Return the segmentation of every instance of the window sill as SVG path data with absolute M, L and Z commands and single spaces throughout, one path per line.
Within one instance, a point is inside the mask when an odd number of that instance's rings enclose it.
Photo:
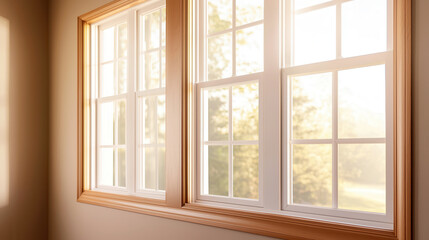
M 319 221 L 279 215 L 266 213 L 252 213 L 245 211 L 225 209 L 212 207 L 205 204 L 197 203 L 186 204 L 180 208 L 175 208 L 166 206 L 165 201 L 160 200 L 146 199 L 138 197 L 126 196 L 90 191 L 84 191 L 78 199 L 78 202 L 90 204 L 138 213 L 201 224 L 273 237 L 291 239 L 346 239 L 350 240 L 357 239 L 398 239 L 393 230 L 386 230 Z

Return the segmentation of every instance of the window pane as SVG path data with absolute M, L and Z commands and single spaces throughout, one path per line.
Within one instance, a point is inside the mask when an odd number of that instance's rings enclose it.
M 217 32 L 228 29 L 232 27 L 232 1 L 230 0 L 208 0 L 207 3 L 208 25 L 208 32 L 209 34 Z
M 157 106 L 158 104 L 156 95 L 151 97 L 141 98 L 142 99 L 140 107 L 141 114 L 143 115 L 143 122 L 138 123 L 140 124 L 143 123 L 143 128 L 141 128 L 143 131 L 143 139 L 142 143 L 147 144 L 152 144 L 157 143 L 156 129 L 158 128 L 157 123 L 158 119 L 157 114 Z
M 294 60 L 294 64 L 297 65 L 307 64 L 335 59 L 336 55 L 336 12 L 335 7 L 330 7 L 301 14 L 295 16 L 295 39 L 294 43 L 295 49 Z
M 141 32 L 144 36 L 141 38 L 143 42 L 142 41 L 141 46 L 143 46 L 143 50 L 148 50 L 156 48 L 158 48 L 160 43 L 160 11 L 156 11 L 156 12 L 151 13 L 144 16 L 143 19 L 142 28 L 143 28 Z
M 118 140 L 117 144 L 121 145 L 125 145 L 126 143 L 126 104 L 125 100 L 122 100 L 117 102 L 116 111 L 117 116 L 118 114 Z M 103 118 L 102 121 L 104 121 Z
M 340 71 L 338 74 L 338 91 L 339 113 L 339 138 L 384 138 L 386 134 L 385 117 L 385 65 L 376 66 Z
M 259 25 L 257 26 L 243 29 L 236 32 L 236 51 L 237 71 L 236 75 L 241 75 L 253 73 L 263 71 L 264 65 L 263 39 L 264 36 L 263 25 Z
M 101 169 L 99 181 L 99 185 L 110 186 L 114 186 L 114 168 L 115 170 L 114 163 L 114 153 L 113 148 L 101 148 L 100 151 L 100 155 L 99 162 L 100 160 Z
M 153 52 L 149 52 L 145 54 L 141 57 L 141 64 L 144 66 L 141 66 L 140 71 L 140 82 L 139 86 L 140 90 L 159 88 L 160 80 L 160 69 L 159 54 L 158 50 Z
M 101 34 L 101 43 L 102 45 L 100 50 L 101 58 L 101 62 L 111 61 L 114 59 L 115 41 L 115 27 L 110 27 L 110 28 L 103 30 Z
M 292 77 L 292 125 L 293 139 L 329 139 L 332 135 L 332 73 L 322 73 L 324 74 L 319 74 L 295 77 Z
M 161 35 L 162 39 L 162 46 L 165 46 L 166 44 L 166 8 L 164 8 L 166 7 L 162 8 L 161 12 L 162 16 L 162 37 Z
M 246 24 L 260 20 L 262 20 L 264 15 L 264 0 L 236 0 L 236 25 L 238 26 Z
M 119 39 L 118 48 L 118 56 L 121 57 L 125 57 L 127 56 L 128 46 L 127 23 L 125 23 L 118 26 L 118 41 Z
M 342 4 L 342 53 L 343 57 L 348 57 L 386 51 L 387 37 L 387 4 L 386 0 L 356 0 L 348 2 Z
M 205 141 L 224 141 L 228 140 L 229 116 L 229 88 L 218 88 L 216 89 L 212 89 L 204 90 L 204 137 Z
M 114 63 L 110 63 L 106 64 L 102 64 L 101 67 L 101 97 L 111 96 L 115 94 L 114 79 Z
M 294 0 L 294 2 L 295 10 L 302 9 L 304 8 L 313 6 L 319 4 L 327 2 L 329 2 L 332 0 Z
M 234 197 L 242 198 L 259 199 L 259 147 L 256 145 L 241 145 L 233 147 L 233 189 Z
M 113 145 L 114 143 L 115 130 L 114 125 L 115 121 L 114 110 L 114 106 L 115 106 L 113 102 L 108 102 L 110 103 L 104 103 L 100 104 L 100 129 L 99 127 L 100 135 L 100 144 L 103 145 Z
M 166 79 L 166 51 L 164 47 L 161 52 L 161 65 L 162 63 L 161 68 L 161 87 L 165 87 Z
M 352 210 L 385 213 L 386 209 L 386 154 L 385 144 L 339 144 L 339 151 L 339 208 Z
M 166 176 L 165 171 L 166 173 L 165 164 L 165 147 L 160 147 L 158 150 L 158 175 L 159 187 L 158 185 L 159 190 L 165 190 L 166 180 Z
M 233 110 L 232 114 L 233 120 L 233 136 L 234 140 L 259 140 L 259 90 L 258 83 L 251 83 L 253 84 L 240 85 L 232 87 L 232 106 Z
M 232 33 L 228 33 L 217 36 L 208 38 L 208 57 L 207 62 L 208 76 L 208 80 L 213 80 L 230 77 L 232 76 Z
M 144 170 L 145 176 L 145 188 L 148 189 L 152 189 L 156 190 L 157 173 L 156 168 L 156 157 L 157 159 L 155 148 L 149 147 L 145 147 L 144 149 L 143 147 L 144 155 L 144 162 L 145 172 Z
M 159 96 L 158 99 L 157 119 L 158 121 L 158 143 L 165 143 L 165 119 L 165 96 Z
M 118 183 L 119 187 L 126 187 L 126 178 L 127 174 L 126 169 L 126 152 L 125 148 L 119 148 L 118 151 Z
M 332 146 L 328 144 L 321 145 L 317 144 L 313 144 L 311 145 L 293 145 L 293 203 L 326 207 L 332 207 Z
M 208 194 L 213 195 L 228 196 L 229 190 L 229 170 L 228 146 L 205 146 L 205 153 L 204 166 L 206 169 L 208 184 Z M 205 189 L 204 194 L 207 194 L 207 189 Z
M 128 69 L 127 64 L 127 60 L 119 60 L 118 63 L 118 88 L 119 94 L 122 94 L 127 92 Z

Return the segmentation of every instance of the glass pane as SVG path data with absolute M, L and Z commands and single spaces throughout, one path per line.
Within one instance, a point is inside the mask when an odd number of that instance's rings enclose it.
M 114 84 L 115 86 L 114 77 L 114 63 L 107 63 L 109 64 L 105 64 L 101 65 L 101 97 L 111 96 L 115 94 L 115 89 Z
M 141 37 L 142 41 L 141 46 L 143 46 L 143 50 L 147 50 L 160 47 L 159 46 L 160 40 L 160 11 L 158 11 L 148 14 L 143 17 L 143 22 L 141 25 L 143 29 L 142 31 L 141 31 L 144 36 Z
M 116 109 L 118 117 L 118 142 L 117 144 L 121 145 L 125 145 L 126 143 L 126 104 L 125 100 L 122 100 L 117 102 L 117 107 Z
M 217 36 L 208 38 L 208 57 L 207 62 L 208 76 L 208 80 L 213 80 L 230 77 L 232 76 L 232 33 L 228 33 Z
M 115 130 L 114 125 L 115 121 L 114 108 L 114 103 L 112 102 L 107 102 L 109 103 L 104 103 L 100 104 L 100 129 L 99 127 L 100 135 L 100 144 L 103 145 L 113 145 L 114 143 Z
M 382 65 L 368 67 L 341 71 L 338 74 L 338 91 L 339 113 L 339 138 L 383 138 L 386 136 L 385 115 L 385 66 Z
M 386 212 L 386 154 L 385 144 L 339 144 L 339 197 L 338 201 L 340 209 L 348 209 L 362 211 L 382 213 Z
M 232 27 L 232 1 L 230 0 L 208 0 L 207 3 L 208 25 L 208 32 L 209 34 L 217 32 L 228 29 Z
M 292 77 L 292 125 L 293 129 L 292 131 L 294 139 L 330 139 L 332 135 L 332 73 L 322 73 L 324 74 L 319 74 L 295 77 Z
M 208 194 L 213 195 L 228 196 L 229 188 L 229 172 L 228 168 L 229 164 L 228 153 L 228 146 L 205 146 L 205 154 L 204 165 L 208 179 Z M 207 194 L 206 190 L 204 194 Z
M 165 7 L 161 9 L 162 17 L 162 46 L 165 46 L 166 44 L 166 9 Z
M 127 79 L 128 71 L 127 64 L 127 60 L 119 60 L 118 65 L 118 90 L 119 94 L 122 94 L 127 92 L 127 83 L 128 77 Z
M 317 144 L 313 144 L 311 145 L 293 145 L 293 203 L 325 207 L 332 207 L 332 146 L 328 144 L 321 145 Z
M 264 65 L 263 37 L 264 37 L 263 25 L 259 25 L 257 26 L 243 29 L 236 32 L 236 67 L 237 65 L 236 71 L 237 71 L 236 75 L 241 75 L 253 73 L 263 71 Z
M 100 52 L 101 58 L 101 62 L 112 61 L 114 58 L 114 54 L 115 46 L 114 48 L 115 42 L 115 27 L 110 27 L 110 28 L 103 30 L 101 34 L 101 47 Z
M 140 73 L 140 81 L 139 86 L 140 90 L 159 88 L 160 80 L 160 69 L 159 54 L 158 50 L 153 52 L 149 52 L 145 54 L 141 57 L 141 63 L 142 65 L 140 69 L 142 70 Z
M 166 81 L 166 51 L 164 47 L 161 52 L 161 87 L 165 87 Z
M 251 83 L 253 84 L 240 85 L 232 87 L 232 104 L 233 132 L 233 136 L 234 140 L 259 140 L 259 90 L 258 83 Z
M 164 147 L 160 147 L 158 150 L 158 169 L 159 187 L 158 185 L 159 190 L 165 190 L 166 175 L 165 164 L 165 149 Z
M 387 4 L 386 0 L 356 0 L 348 2 L 342 4 L 342 53 L 343 57 L 348 57 L 386 51 L 387 37 Z
M 159 96 L 158 99 L 157 119 L 158 121 L 158 143 L 165 143 L 165 120 L 166 122 L 165 115 L 165 110 L 166 112 L 165 105 L 165 96 Z
M 99 183 L 99 185 L 110 186 L 114 186 L 114 153 L 113 148 L 101 148 L 100 151 L 100 157 L 99 159 L 101 167 L 99 174 L 100 174 Z
M 126 150 L 123 148 L 119 148 L 118 151 L 118 183 L 119 187 L 126 187 Z
M 295 47 L 294 64 L 299 65 L 331 60 L 336 58 L 336 11 L 335 7 L 330 7 L 301 14 L 295 16 L 295 38 L 294 45 Z
M 236 0 L 236 25 L 238 26 L 246 24 L 260 20 L 262 20 L 264 16 L 264 0 Z
M 127 28 L 127 24 L 125 23 L 118 26 L 118 41 L 119 39 L 118 48 L 118 53 L 119 57 L 125 57 L 127 56 L 128 46 L 128 41 Z
M 228 140 L 229 116 L 229 88 L 218 88 L 216 89 L 212 89 L 204 90 L 204 141 L 224 141 Z
M 242 198 L 259 199 L 259 149 L 258 145 L 242 145 L 238 146 L 233 146 L 233 192 L 234 197 Z
M 295 0 L 294 3 L 295 10 L 297 10 L 313 6 L 319 4 L 327 2 L 329 2 L 332 0 Z
M 148 189 L 152 189 L 156 190 L 157 173 L 156 168 L 156 154 L 155 148 L 147 147 L 143 149 L 144 153 L 145 179 L 145 188 Z
M 143 136 L 143 143 L 146 144 L 150 144 L 157 143 L 156 138 L 157 138 L 156 134 L 157 124 L 157 98 L 156 96 L 152 96 L 152 97 L 141 98 L 143 99 L 143 103 L 141 107 L 143 118 L 144 129 Z

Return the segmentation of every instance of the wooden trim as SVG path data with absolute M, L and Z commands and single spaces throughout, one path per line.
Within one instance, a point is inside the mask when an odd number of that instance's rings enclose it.
M 394 24 L 394 46 L 395 92 L 396 96 L 395 103 L 395 131 L 395 144 L 396 148 L 395 167 L 395 203 L 394 208 L 395 212 L 394 227 L 395 233 L 399 240 L 410 240 L 412 235 L 411 222 L 411 191 L 412 187 L 411 182 L 411 168 L 412 164 L 411 159 L 411 34 L 411 4 L 412 0 L 396 0 L 394 12 L 395 13 Z
M 183 91 L 183 84 L 186 74 L 186 52 L 184 52 L 184 45 L 186 41 L 184 32 L 186 28 L 184 15 L 186 3 L 182 0 L 167 0 L 166 3 L 166 113 L 168 117 L 166 120 L 166 132 L 168 136 L 166 140 L 166 144 L 169 148 L 166 152 L 166 174 L 167 178 L 166 185 L 166 202 L 167 206 L 180 208 L 183 204 L 183 190 L 184 188 L 182 179 L 185 175 L 183 172 L 183 164 L 182 159 L 185 159 L 182 154 L 184 154 L 183 147 L 186 146 L 184 139 L 186 135 L 183 131 L 183 127 L 186 121 L 181 114 L 185 111 L 183 101 L 186 95 Z
M 78 201 L 84 203 L 107 207 L 161 217 L 218 227 L 278 238 L 287 239 L 312 239 L 329 240 L 336 239 L 359 240 L 363 239 L 380 240 L 390 240 L 397 239 L 394 235 L 393 231 L 370 229 L 322 222 L 312 221 L 295 218 L 286 218 L 275 215 L 254 213 L 243 212 L 231 210 L 223 211 L 216 208 L 211 209 L 198 206 L 194 206 L 188 205 L 180 208 L 152 205 L 111 199 L 83 194 Z
M 174 92 L 168 99 L 171 103 L 166 105 L 173 113 L 175 121 L 167 121 L 169 143 L 177 147 L 168 150 L 167 160 L 167 188 L 166 201 L 90 191 L 89 180 L 89 157 L 87 148 L 89 124 L 88 97 L 89 91 L 89 48 L 90 24 L 146 1 L 147 0 L 116 0 L 78 18 L 78 64 L 77 149 L 78 155 L 77 176 L 78 180 L 77 197 L 79 202 L 195 223 L 241 231 L 279 238 L 296 239 L 371 239 L 411 240 L 411 234 L 411 0 L 394 0 L 394 82 L 395 101 L 394 105 L 395 147 L 394 181 L 395 185 L 394 206 L 394 230 L 386 230 L 332 223 L 265 213 L 255 213 L 246 211 L 225 209 L 190 202 L 189 196 L 187 159 L 189 154 L 188 135 L 188 126 L 190 107 L 188 103 L 190 91 L 188 65 L 188 59 L 192 58 L 188 50 L 189 34 L 188 16 L 189 12 L 188 0 L 167 0 L 167 77 L 169 86 L 182 90 Z
M 78 170 L 77 174 L 78 180 L 77 196 L 79 197 L 83 192 L 84 188 L 84 154 L 84 136 L 84 119 L 83 117 L 84 113 L 83 109 L 84 101 L 84 96 L 83 83 L 84 85 L 86 75 L 84 73 L 84 62 L 86 58 L 84 57 L 85 53 L 84 46 L 84 36 L 86 36 L 85 29 L 85 23 L 78 17 L 78 40 L 77 38 L 78 46 L 78 78 L 77 87 L 78 91 L 77 95 L 78 99 L 77 108 L 77 119 L 78 127 L 77 125 L 78 133 L 77 140 L 78 164 L 77 166 Z
M 94 10 L 80 16 L 79 17 L 82 21 L 88 24 L 94 23 L 102 20 L 122 11 L 123 11 L 139 4 L 146 2 L 148 0 L 115 0 L 100 7 Z
M 101 198 L 114 200 L 131 202 L 143 204 L 151 204 L 161 206 L 165 206 L 165 202 L 164 200 L 152 199 L 143 198 L 138 196 L 131 196 L 116 194 L 107 193 L 95 191 L 88 190 L 83 192 L 81 196 L 84 195 L 84 196 Z

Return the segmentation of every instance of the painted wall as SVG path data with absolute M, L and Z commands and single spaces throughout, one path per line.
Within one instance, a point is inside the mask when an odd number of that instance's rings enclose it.
M 8 194 L 9 201 L 6 207 L 0 207 L 0 239 L 8 240 L 47 239 L 48 217 L 48 188 L 49 108 L 49 64 L 48 53 L 49 49 L 48 42 L 48 0 L 0 0 L 0 16 L 8 20 L 10 29 L 9 86 L 8 90 L 10 102 L 9 125 L 10 136 L 9 141 L 9 176 L 10 190 Z
M 51 20 L 50 27 L 51 72 L 50 115 L 50 153 L 49 236 L 51 240 L 120 239 L 240 239 L 269 239 L 263 237 L 232 231 L 183 222 L 159 218 L 77 203 L 76 198 L 76 47 L 76 34 L 77 16 L 110 1 L 108 0 L 56 0 L 51 2 L 50 7 Z M 413 149 L 413 179 L 414 183 L 413 200 L 413 221 L 414 239 L 422 240 L 429 238 L 429 189 L 427 185 L 429 178 L 429 112 L 428 108 L 429 98 L 429 27 L 428 0 L 413 0 Z M 31 156 L 28 152 L 23 151 L 15 153 L 12 157 L 16 159 L 22 155 Z M 13 98 L 22 104 L 24 100 L 17 98 L 18 94 L 16 90 L 11 92 Z M 28 89 L 27 99 L 35 94 L 42 95 L 29 90 L 37 86 L 32 85 Z M 14 109 L 15 118 L 21 114 L 28 114 L 21 110 L 19 115 Z M 17 144 L 20 134 L 13 139 L 12 143 Z M 13 83 L 11 89 L 19 87 L 18 83 Z M 34 83 L 26 79 L 19 83 Z M 25 71 L 14 74 L 25 75 Z M 22 134 L 27 131 L 19 130 Z M 19 178 L 14 177 L 16 183 Z M 36 141 L 32 144 L 40 144 Z M 43 169 L 37 172 L 43 173 Z
M 429 75 L 429 29 L 428 25 L 429 21 L 429 0 L 413 0 L 413 43 L 413 64 L 413 78 L 412 87 L 413 95 L 412 99 L 413 109 L 413 135 L 412 139 L 413 143 L 413 209 L 413 227 L 414 239 L 422 240 L 429 239 L 429 169 Z

